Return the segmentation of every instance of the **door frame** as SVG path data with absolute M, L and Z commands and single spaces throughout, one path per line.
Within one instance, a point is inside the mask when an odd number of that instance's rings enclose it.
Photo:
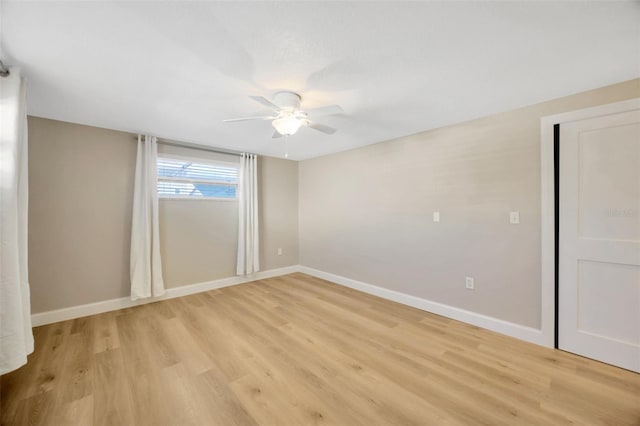
M 557 348 L 558 337 L 557 328 L 557 314 L 558 310 L 557 289 L 557 242 L 557 220 L 556 197 L 560 195 L 556 189 L 556 165 L 555 141 L 559 134 L 557 125 L 589 118 L 619 113 L 640 108 L 640 97 L 627 100 L 543 117 L 540 120 L 541 140 L 540 152 L 541 170 L 541 326 L 542 342 L 544 346 Z

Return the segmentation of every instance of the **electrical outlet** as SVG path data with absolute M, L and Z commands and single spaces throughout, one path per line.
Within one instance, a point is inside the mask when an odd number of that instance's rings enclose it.
M 283 252 L 282 248 L 278 248 L 277 251 L 277 253 L 279 256 L 283 254 Z
M 474 288 L 474 278 L 472 277 L 466 277 L 465 280 L 465 285 L 466 289 L 470 289 L 473 290 Z
M 433 222 L 439 222 L 440 220 L 440 213 L 436 211 L 434 212 L 433 213 Z
M 520 216 L 518 211 L 513 211 L 511 212 L 510 213 L 510 224 L 519 224 L 520 222 Z

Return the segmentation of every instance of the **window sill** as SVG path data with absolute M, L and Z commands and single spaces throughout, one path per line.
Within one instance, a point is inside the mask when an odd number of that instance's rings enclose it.
M 209 197 L 158 197 L 159 201 L 222 201 L 229 202 L 238 201 L 238 199 L 236 198 Z

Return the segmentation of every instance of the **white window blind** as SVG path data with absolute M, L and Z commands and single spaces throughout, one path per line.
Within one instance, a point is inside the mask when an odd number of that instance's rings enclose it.
M 157 186 L 159 198 L 207 199 L 236 199 L 236 194 L 238 179 L 238 167 L 231 164 L 219 163 L 170 157 L 159 156 L 157 164 L 158 188 Z

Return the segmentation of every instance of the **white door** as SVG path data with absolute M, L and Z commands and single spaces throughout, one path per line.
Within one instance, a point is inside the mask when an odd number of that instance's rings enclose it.
M 559 348 L 571 352 L 631 370 L 640 372 L 640 110 L 635 110 L 560 124 L 559 243 Z

